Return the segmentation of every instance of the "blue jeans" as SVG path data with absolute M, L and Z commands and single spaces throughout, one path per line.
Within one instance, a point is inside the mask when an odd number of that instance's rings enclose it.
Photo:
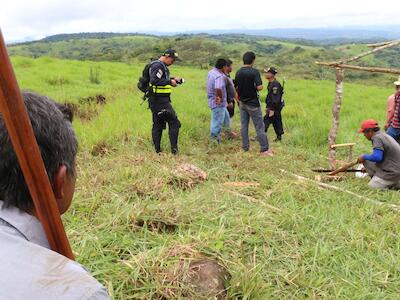
M 219 143 L 221 140 L 221 131 L 223 127 L 227 130 L 228 130 L 230 126 L 230 118 L 229 113 L 226 107 L 217 107 L 211 110 L 211 138 L 217 140 Z
M 400 128 L 395 128 L 391 126 L 387 129 L 386 133 L 391 136 L 398 142 L 400 143 Z

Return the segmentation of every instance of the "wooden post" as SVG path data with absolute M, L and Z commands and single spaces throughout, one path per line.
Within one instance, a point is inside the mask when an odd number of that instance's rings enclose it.
M 336 144 L 336 139 L 339 127 L 339 122 L 340 112 L 343 94 L 344 69 L 349 69 L 353 70 L 377 73 L 400 74 L 400 69 L 376 67 L 364 67 L 346 64 L 350 62 L 357 61 L 363 57 L 392 47 L 400 45 L 400 40 L 393 41 L 367 45 L 374 49 L 360 54 L 353 57 L 334 62 L 314 62 L 319 65 L 336 68 L 336 96 L 332 111 L 333 117 L 332 126 L 328 137 L 329 157 L 330 166 L 332 170 L 336 168 L 336 147 L 332 146 Z M 351 159 L 353 155 L 353 150 L 352 146 L 349 150 L 349 159 Z
M 64 229 L 57 204 L 41 155 L 23 99 L 8 55 L 4 40 L 0 30 L 0 111 L 8 131 L 9 136 L 12 143 L 32 199 L 34 204 L 36 213 L 42 225 L 51 248 L 55 251 L 71 259 L 74 259 L 73 254 Z
M 350 146 L 349 149 L 348 158 L 348 160 L 350 163 L 353 159 L 353 146 Z
M 336 72 L 336 94 L 334 104 L 332 110 L 332 126 L 328 137 L 329 155 L 330 168 L 333 170 L 336 169 L 336 149 L 332 146 L 336 144 L 337 132 L 338 134 L 340 119 L 340 111 L 342 102 L 343 94 L 343 90 L 344 70 L 337 67 Z

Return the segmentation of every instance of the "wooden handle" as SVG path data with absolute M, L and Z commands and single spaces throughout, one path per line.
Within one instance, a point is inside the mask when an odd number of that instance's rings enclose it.
M 331 176 L 332 176 L 345 171 L 354 166 L 358 164 L 357 160 L 344 165 L 336 170 L 333 171 L 328 174 Z
M 7 51 L 3 36 L 0 30 L 0 109 L 23 174 L 34 204 L 37 216 L 42 224 L 50 246 L 55 251 L 73 260 L 74 257 L 65 232 L 59 211 L 49 180 L 32 127 L 11 63 Z

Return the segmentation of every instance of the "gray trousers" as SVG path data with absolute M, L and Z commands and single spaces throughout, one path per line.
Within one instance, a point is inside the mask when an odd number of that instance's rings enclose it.
M 400 180 L 396 181 L 389 181 L 381 178 L 375 175 L 377 170 L 377 166 L 374 162 L 366 161 L 363 164 L 367 172 L 372 178 L 368 184 L 369 188 L 374 189 L 400 189 Z
M 249 123 L 251 118 L 255 128 L 260 146 L 260 151 L 263 152 L 268 150 L 269 148 L 268 140 L 265 132 L 265 128 L 262 114 L 261 107 L 256 107 L 244 104 L 245 103 L 240 102 L 240 111 L 241 129 L 242 143 L 242 147 L 244 151 L 248 151 L 250 147 L 249 134 L 248 129 L 249 131 Z

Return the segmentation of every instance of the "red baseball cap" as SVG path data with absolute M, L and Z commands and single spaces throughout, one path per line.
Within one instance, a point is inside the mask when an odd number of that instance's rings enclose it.
M 377 121 L 373 119 L 369 119 L 362 122 L 361 127 L 358 131 L 359 133 L 363 133 L 368 129 L 373 129 L 378 127 L 379 126 Z

